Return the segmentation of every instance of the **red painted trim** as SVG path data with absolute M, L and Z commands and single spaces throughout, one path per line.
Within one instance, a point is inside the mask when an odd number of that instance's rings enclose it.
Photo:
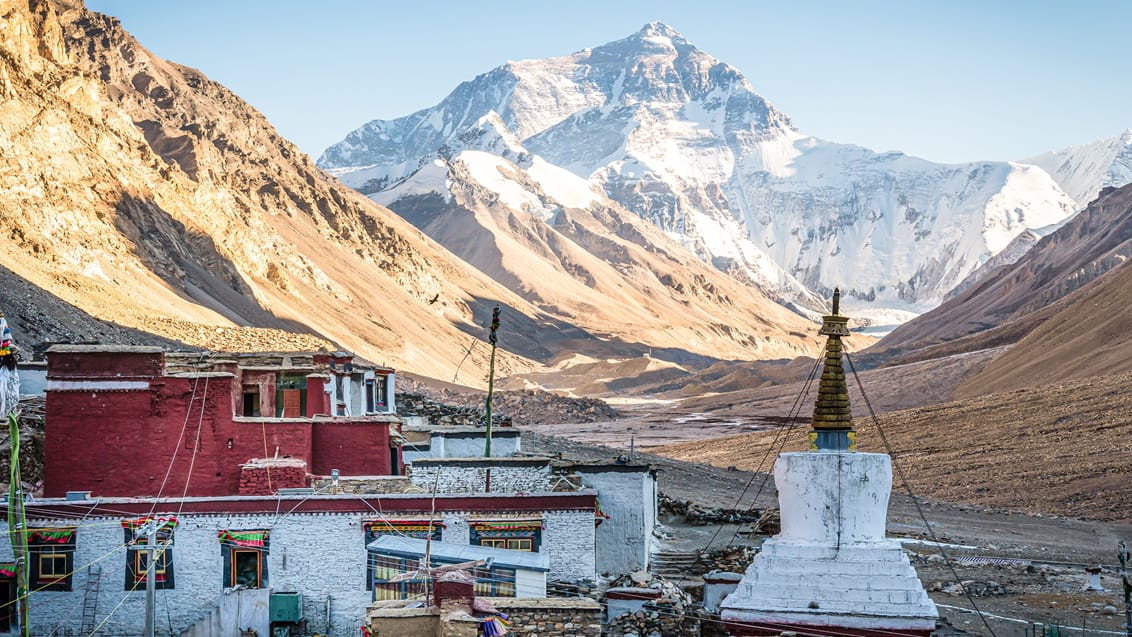
M 869 629 L 829 626 L 820 626 L 804 624 L 767 624 L 726 621 L 724 627 L 729 637 L 773 637 L 781 634 L 785 631 L 795 632 L 800 637 L 929 637 L 935 631 L 929 630 L 895 629 L 877 628 Z
M 433 505 L 430 497 L 407 498 L 370 496 L 358 497 L 326 496 L 305 498 L 290 497 L 282 499 L 272 498 L 223 498 L 181 501 L 176 499 L 163 500 L 156 506 L 156 511 L 177 510 L 183 514 L 238 514 L 275 513 L 279 511 L 298 513 L 372 513 L 376 509 L 384 514 L 410 512 L 427 514 Z M 516 512 L 582 510 L 593 510 L 596 506 L 596 495 L 586 494 L 543 495 L 510 495 L 436 496 L 436 512 Z M 128 502 L 99 502 L 95 500 L 68 502 L 28 502 L 29 519 L 51 519 L 52 513 L 110 517 L 149 514 L 155 509 L 153 499 L 140 499 Z M 0 514 L 6 514 L 7 504 L 0 502 Z

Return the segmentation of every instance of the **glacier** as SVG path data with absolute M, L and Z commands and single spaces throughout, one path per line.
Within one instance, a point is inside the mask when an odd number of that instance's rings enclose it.
M 516 184 L 538 184 L 563 205 L 581 207 L 597 197 L 613 201 L 654 224 L 705 261 L 770 291 L 785 304 L 813 308 L 837 286 L 843 290 L 846 307 L 882 316 L 905 316 L 937 306 L 949 291 L 1024 231 L 1059 223 L 1081 206 L 1038 164 L 1006 162 L 937 163 L 896 152 L 881 153 L 859 146 L 831 142 L 800 133 L 790 118 L 761 96 L 738 70 L 702 51 L 668 25 L 654 21 L 627 38 L 553 59 L 512 61 L 461 84 L 435 106 L 395 120 L 376 120 L 359 127 L 323 153 L 317 164 L 349 185 L 396 211 L 399 197 L 431 190 L 445 194 L 443 163 L 459 159 L 483 187 L 496 191 L 503 202 L 524 207 L 540 197 L 524 198 Z M 493 164 L 479 152 L 503 160 Z

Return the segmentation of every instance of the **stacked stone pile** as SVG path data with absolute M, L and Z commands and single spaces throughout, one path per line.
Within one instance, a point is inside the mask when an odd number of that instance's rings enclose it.
M 732 546 L 709 552 L 700 552 L 696 564 L 693 568 L 693 574 L 701 575 L 715 571 L 719 572 L 744 573 L 755 557 L 757 550 L 751 547 L 739 546 Z
M 504 612 L 509 616 L 511 625 L 508 629 L 508 634 L 520 637 L 599 637 L 601 633 L 601 607 L 591 599 L 576 598 L 566 599 L 547 599 L 529 600 L 510 598 L 492 598 L 491 603 L 498 610 Z
M 661 493 L 658 498 L 659 509 L 662 514 L 678 515 L 684 517 L 690 524 L 699 525 L 734 523 L 750 523 L 756 525 L 759 532 L 769 535 L 777 534 L 780 529 L 780 520 L 777 509 L 746 509 L 706 508 L 685 499 L 673 498 Z
M 29 492 L 37 492 L 42 488 L 45 426 L 45 399 L 41 396 L 24 396 L 19 399 L 19 420 L 21 444 L 20 462 L 21 480 Z M 0 471 L 5 476 L 9 476 L 10 468 L 11 445 L 7 435 L 7 420 L 2 424 L 4 434 L 0 446 Z
M 660 598 L 646 602 L 639 610 L 624 613 L 610 620 L 606 634 L 610 637 L 700 637 L 703 612 L 694 602 L 689 594 L 668 580 L 645 572 L 638 572 L 620 578 L 611 583 L 611 588 L 622 587 L 636 587 L 653 589 L 661 592 Z
M 484 416 L 483 405 L 473 406 L 461 406 L 441 403 L 417 393 L 397 392 L 397 413 L 402 416 L 419 416 L 426 417 L 431 425 L 442 426 L 484 426 Z M 492 421 L 494 426 L 501 427 L 509 427 L 513 424 L 511 417 L 504 414 L 493 413 Z
M 521 390 L 517 391 L 496 391 L 493 398 L 493 411 L 523 425 L 532 425 L 569 422 L 574 423 L 609 421 L 620 417 L 620 413 L 600 399 L 579 397 L 568 397 L 540 390 Z M 421 401 L 429 401 L 436 404 L 423 409 L 442 408 L 436 415 L 472 413 L 480 417 L 478 421 L 443 423 L 433 419 L 434 424 L 481 425 L 484 400 L 484 394 L 472 391 L 456 391 L 446 388 L 438 390 L 409 378 L 399 377 L 398 412 L 403 415 L 431 415 L 406 410 L 404 400 L 407 395 L 415 403 Z

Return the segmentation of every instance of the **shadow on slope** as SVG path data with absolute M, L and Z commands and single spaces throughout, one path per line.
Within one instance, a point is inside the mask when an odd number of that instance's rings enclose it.
M 113 344 L 150 345 L 179 350 L 193 350 L 198 348 L 170 339 L 94 317 L 81 309 L 25 279 L 6 267 L 0 264 L 0 308 L 4 313 L 12 330 L 14 343 L 23 349 L 23 358 L 30 359 L 34 350 L 37 354 L 51 344 L 83 342 Z
M 213 239 L 208 234 L 188 228 L 153 201 L 144 200 L 125 194 L 116 205 L 114 224 L 117 230 L 130 241 L 134 254 L 183 298 L 217 312 L 237 325 L 274 328 L 331 340 L 302 322 L 280 318 L 262 307 L 232 261 L 220 253 Z

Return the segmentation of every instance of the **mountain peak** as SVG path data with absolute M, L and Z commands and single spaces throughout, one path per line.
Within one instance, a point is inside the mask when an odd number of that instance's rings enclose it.
M 643 26 L 637 34 L 638 38 L 646 38 L 683 39 L 683 35 L 665 23 L 660 21 L 651 21 Z

